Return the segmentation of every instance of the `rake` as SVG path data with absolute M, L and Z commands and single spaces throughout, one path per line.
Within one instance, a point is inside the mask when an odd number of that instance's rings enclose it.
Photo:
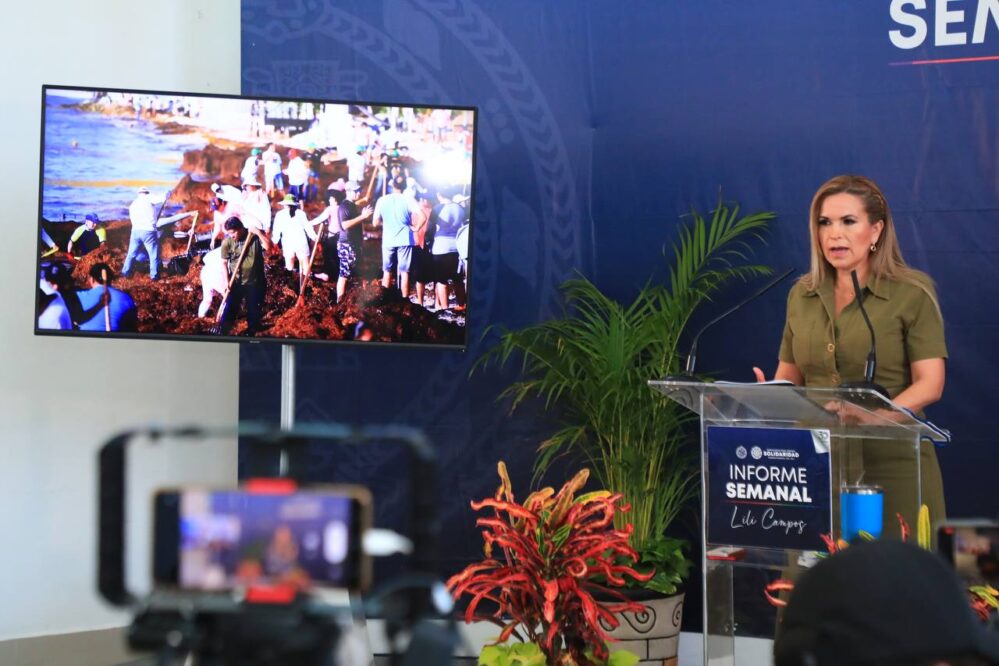
M 315 256 L 321 240 L 324 236 L 328 229 L 328 222 L 323 222 L 317 235 L 315 243 L 311 252 L 308 265 L 303 272 L 300 284 L 300 293 L 295 306 L 301 305 L 304 301 L 305 291 L 312 274 L 312 268 Z

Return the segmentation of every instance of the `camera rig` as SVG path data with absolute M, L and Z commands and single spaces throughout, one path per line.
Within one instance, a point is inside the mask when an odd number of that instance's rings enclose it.
M 156 653 L 156 664 L 167 666 L 180 658 L 191 657 L 198 666 L 336 666 L 335 653 L 344 629 L 351 621 L 350 605 L 334 605 L 306 592 L 277 589 L 252 589 L 222 593 L 156 591 L 140 599 L 126 585 L 126 528 L 127 450 L 133 439 L 144 437 L 154 444 L 168 439 L 197 440 L 238 437 L 248 449 L 246 476 L 289 479 L 297 483 L 307 478 L 308 445 L 315 441 L 353 445 L 388 443 L 405 446 L 410 453 L 411 572 L 376 589 L 365 602 L 364 612 L 384 617 L 392 664 L 431 666 L 448 664 L 459 639 L 446 592 L 432 573 L 439 529 L 435 508 L 435 455 L 427 439 L 416 429 L 392 426 L 350 427 L 332 424 L 305 424 L 289 429 L 276 429 L 264 425 L 244 424 L 235 429 L 187 427 L 133 429 L 112 436 L 98 451 L 98 589 L 102 597 L 115 606 L 131 610 L 134 617 L 126 635 L 130 649 Z M 401 635 L 411 636 L 405 654 L 396 646 Z

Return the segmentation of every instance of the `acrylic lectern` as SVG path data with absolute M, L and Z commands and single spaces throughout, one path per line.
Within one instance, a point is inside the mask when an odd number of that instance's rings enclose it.
M 950 435 L 869 389 L 808 388 L 775 383 L 753 384 L 664 380 L 649 382 L 651 387 L 701 417 L 702 540 L 704 663 L 710 666 L 733 666 L 736 662 L 736 630 L 746 593 L 733 587 L 733 573 L 745 568 L 761 570 L 774 578 L 814 561 L 810 554 L 826 550 L 822 536 L 845 537 L 900 533 L 895 512 L 916 517 L 922 502 L 919 444 L 925 439 L 937 444 L 948 442 Z M 763 598 L 763 585 L 759 586 L 756 602 Z

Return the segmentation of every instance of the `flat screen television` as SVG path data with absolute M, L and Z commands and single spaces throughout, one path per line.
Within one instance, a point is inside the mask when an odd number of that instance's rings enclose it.
M 315 99 L 285 99 L 43 85 L 35 333 L 47 335 L 215 340 L 354 341 L 464 347 L 466 343 L 476 132 L 476 108 Z

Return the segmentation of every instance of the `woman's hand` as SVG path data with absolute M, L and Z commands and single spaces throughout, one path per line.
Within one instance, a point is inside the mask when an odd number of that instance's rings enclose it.
M 800 386 L 804 384 L 804 379 L 802 374 L 796 364 L 782 361 L 780 361 L 773 377 L 773 381 L 788 381 L 796 385 Z M 756 381 L 761 383 L 767 381 L 764 373 L 761 368 L 754 366 L 753 369 Z
M 837 415 L 842 425 L 886 425 L 903 421 L 906 416 L 896 411 L 884 408 L 867 409 L 843 400 L 832 400 L 823 405 L 824 409 Z

